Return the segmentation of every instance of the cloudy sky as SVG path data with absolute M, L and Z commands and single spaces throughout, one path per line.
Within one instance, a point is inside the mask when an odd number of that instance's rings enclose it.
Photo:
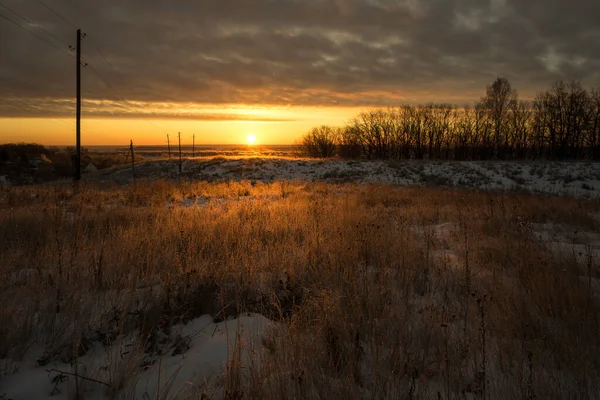
M 72 133 L 75 85 L 74 80 L 75 58 L 68 45 L 75 46 L 75 27 L 80 27 L 87 35 L 81 46 L 87 67 L 83 69 L 84 123 L 90 143 L 128 142 L 131 137 L 150 143 L 162 143 L 164 132 L 195 131 L 208 143 L 236 142 L 251 129 L 265 143 L 289 143 L 310 126 L 322 123 L 341 124 L 363 108 L 435 101 L 463 104 L 477 100 L 496 76 L 506 76 L 526 99 L 560 79 L 578 79 L 587 87 L 600 85 L 600 2 L 584 0 L 185 0 L 0 0 L 0 142 L 22 139 L 53 143 L 69 141 Z

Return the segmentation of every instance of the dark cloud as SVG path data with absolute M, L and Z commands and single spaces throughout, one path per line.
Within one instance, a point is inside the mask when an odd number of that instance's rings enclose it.
M 96 100 L 84 99 L 82 103 L 84 117 L 103 118 L 113 118 L 117 117 L 134 118 L 152 117 L 162 119 L 194 120 L 201 121 L 240 121 L 263 122 L 292 122 L 297 120 L 291 117 L 274 117 L 251 108 L 244 107 L 240 108 L 231 107 L 225 108 L 209 107 L 196 104 L 180 103 L 121 102 L 109 100 Z M 0 109 L 3 115 L 16 118 L 71 118 L 75 111 L 75 100 L 53 99 L 36 99 L 32 102 L 18 97 L 7 97 L 0 98 Z
M 147 115 L 116 103 L 124 96 L 128 101 L 212 104 L 253 103 L 257 104 L 367 106 L 427 101 L 467 102 L 480 97 L 484 89 L 497 75 L 507 76 L 523 96 L 530 97 L 559 79 L 580 79 L 587 87 L 600 83 L 600 27 L 596 18 L 600 13 L 600 3 L 557 0 L 421 0 L 182 0 L 175 2 L 164 0 L 109 0 L 101 2 L 90 0 L 43 0 L 48 5 L 66 18 L 67 23 L 37 1 L 6 0 L 3 4 L 41 26 L 60 40 L 45 33 L 0 6 L 0 14 L 20 24 L 63 50 L 58 50 L 0 17 L 0 96 L 11 101 L 0 102 L 0 115 L 36 113 L 66 113 L 74 92 L 74 59 L 66 47 L 75 43 L 75 26 L 81 27 L 88 35 L 82 46 L 84 57 L 91 67 L 84 69 L 83 89 L 86 99 L 96 101 L 93 112 L 99 115 Z M 222 118 L 198 111 L 195 115 L 200 119 Z M 191 117 L 170 112 L 168 116 L 155 109 L 156 114 L 171 117 Z M 20 104 L 29 106 L 29 111 L 16 111 Z M 101 100 L 109 101 L 103 111 Z

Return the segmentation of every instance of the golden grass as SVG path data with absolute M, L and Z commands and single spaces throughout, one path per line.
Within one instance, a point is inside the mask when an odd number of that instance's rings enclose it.
M 4 189 L 0 198 L 0 357 L 18 360 L 33 343 L 42 344 L 46 352 L 40 363 L 55 359 L 69 361 L 85 353 L 93 341 L 112 343 L 125 333 L 143 331 L 145 353 L 160 352 L 157 336 L 172 325 L 208 313 L 221 319 L 252 311 L 286 323 L 285 333 L 264 344 L 268 350 L 246 376 L 239 371 L 246 367 L 233 363 L 227 370 L 227 389 L 222 395 L 231 398 L 500 398 L 597 398 L 600 388 L 600 300 L 587 284 L 600 278 L 597 260 L 594 255 L 586 266 L 570 253 L 558 257 L 534 236 L 534 224 L 551 223 L 568 230 L 599 231 L 599 203 L 572 199 L 470 191 L 366 185 L 335 185 L 277 182 L 270 184 L 243 182 L 208 183 L 157 181 L 141 181 L 134 187 L 83 187 L 76 191 L 69 187 L 43 186 Z M 126 373 L 134 374 L 131 364 Z

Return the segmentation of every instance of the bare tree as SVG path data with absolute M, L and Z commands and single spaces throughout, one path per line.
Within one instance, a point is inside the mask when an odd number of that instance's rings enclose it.
M 499 77 L 491 85 L 487 86 L 486 94 L 482 99 L 482 103 L 488 114 L 492 126 L 494 138 L 493 147 L 494 145 L 494 159 L 504 155 L 502 150 L 506 145 L 508 123 L 508 115 L 518 98 L 517 92 L 511 86 L 507 78 Z
M 509 131 L 510 139 L 511 157 L 521 159 L 526 159 L 532 146 L 530 134 L 531 119 L 532 113 L 532 108 L 530 103 L 526 101 L 516 101 L 511 104 L 511 110 L 509 121 Z
M 600 86 L 592 89 L 589 97 L 588 112 L 588 122 L 586 146 L 589 148 L 591 157 L 595 160 L 600 160 Z
M 301 148 L 304 154 L 311 157 L 326 158 L 335 155 L 337 145 L 340 132 L 340 129 L 324 125 L 319 127 L 313 128 L 302 138 L 301 144 Z
M 474 142 L 475 146 L 474 158 L 481 159 L 487 159 L 493 156 L 493 144 L 491 136 L 491 123 L 488 112 L 483 103 L 480 102 L 475 105 L 475 113 L 474 111 L 475 123 L 474 130 L 475 138 Z
M 536 97 L 532 104 L 532 134 L 535 148 L 538 156 L 548 158 L 552 157 L 556 144 L 556 136 L 553 129 L 550 129 L 549 116 L 550 118 L 549 107 L 549 92 L 541 92 Z
M 389 109 L 386 110 L 376 109 L 362 112 L 349 123 L 350 128 L 359 134 L 359 141 L 363 150 L 364 155 L 368 158 L 389 158 L 398 128 L 395 118 L 393 110 Z
M 368 110 L 360 113 L 343 128 L 322 127 L 314 129 L 304 138 L 303 145 L 312 156 L 329 157 L 336 151 L 343 157 L 391 158 L 402 159 L 414 158 L 447 159 L 521 159 L 541 157 L 581 159 L 587 157 L 600 160 L 600 87 L 588 92 L 576 80 L 566 83 L 558 82 L 549 90 L 539 93 L 533 102 L 519 101 L 517 93 L 506 78 L 498 78 L 487 88 L 485 96 L 473 107 L 458 108 L 448 104 L 407 105 L 396 108 Z
M 567 158 L 582 158 L 584 150 L 584 146 L 588 114 L 589 94 L 581 85 L 578 81 L 570 81 L 567 86 L 568 92 L 568 96 L 567 145 L 568 145 L 567 154 Z
M 583 157 L 584 151 L 586 131 L 589 126 L 589 108 L 590 100 L 588 92 L 582 87 L 578 81 L 572 81 L 568 83 L 559 80 L 550 90 L 539 94 L 534 103 L 534 127 L 537 135 L 543 135 L 550 157 L 562 159 Z
M 338 153 L 340 157 L 347 158 L 358 158 L 362 156 L 362 148 L 361 143 L 362 139 L 360 130 L 352 125 L 347 125 L 340 130 L 338 141 Z
M 472 157 L 472 152 L 475 147 L 475 137 L 474 133 L 475 129 L 475 113 L 473 108 L 467 105 L 460 110 L 457 110 L 455 118 L 454 131 L 454 159 L 465 160 Z
M 421 159 L 424 157 L 425 151 L 425 112 L 424 107 L 420 106 L 416 107 L 407 106 L 404 110 L 404 128 L 406 132 L 407 147 L 414 158 Z

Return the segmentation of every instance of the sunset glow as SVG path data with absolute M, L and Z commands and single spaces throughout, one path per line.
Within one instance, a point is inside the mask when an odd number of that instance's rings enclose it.
M 248 145 L 252 145 L 255 144 L 256 140 L 256 136 L 254 134 L 250 133 L 247 137 L 247 141 Z
M 595 38 L 595 9 L 553 3 L 546 12 L 561 15 L 569 11 L 569 20 L 580 22 L 557 33 L 551 18 L 541 18 L 530 2 L 445 2 L 415 1 L 387 2 L 361 0 L 286 2 L 233 0 L 205 5 L 200 2 L 116 2 L 118 11 L 95 1 L 77 8 L 74 2 L 61 2 L 55 14 L 38 2 L 15 1 L 0 13 L 0 48 L 3 54 L 0 75 L 0 143 L 35 142 L 47 145 L 73 145 L 75 141 L 76 74 L 70 46 L 75 38 L 71 24 L 83 27 L 91 42 L 82 49 L 86 67 L 81 72 L 81 144 L 92 145 L 165 144 L 167 134 L 182 132 L 182 140 L 190 142 L 194 131 L 197 144 L 247 144 L 248 132 L 259 133 L 259 144 L 292 144 L 315 125 L 342 126 L 363 110 L 434 103 L 472 105 L 481 98 L 487 84 L 496 76 L 507 76 L 523 99 L 531 99 L 558 79 L 577 79 L 592 86 L 599 81 L 596 46 L 579 47 L 582 38 Z M 522 34 L 537 31 L 541 36 Z
M 157 111 L 145 118 L 137 116 L 93 116 L 90 108 L 83 107 L 81 124 L 82 142 L 83 146 L 106 145 L 127 145 L 131 139 L 136 145 L 157 145 L 166 143 L 166 134 L 177 137 L 177 132 L 181 132 L 183 144 L 191 144 L 192 132 L 196 133 L 196 144 L 248 144 L 247 137 L 251 132 L 262 145 L 279 144 L 291 144 L 314 126 L 323 124 L 342 125 L 364 108 L 352 107 L 263 107 L 261 119 L 248 119 L 251 107 L 231 106 L 227 112 L 224 106 L 219 112 L 216 106 L 205 106 L 193 117 L 186 118 L 168 117 Z M 21 142 L 36 142 L 50 146 L 75 145 L 75 118 L 74 113 L 60 118 L 51 116 L 37 117 L 26 116 L 18 117 L 0 117 L 0 143 Z M 176 109 L 174 105 L 169 105 L 169 109 Z M 260 131 L 260 139 L 256 136 Z M 214 117 L 217 113 L 221 118 Z

